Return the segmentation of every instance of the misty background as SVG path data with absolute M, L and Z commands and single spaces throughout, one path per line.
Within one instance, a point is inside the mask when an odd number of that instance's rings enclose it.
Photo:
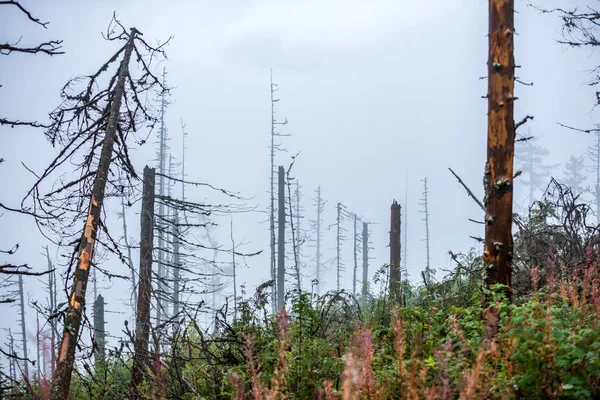
M 361 1 L 131 1 L 65 2 L 22 2 L 43 21 L 49 21 L 48 30 L 31 23 L 16 10 L 5 8 L 0 16 L 0 35 L 10 42 L 34 43 L 62 38 L 64 55 L 55 56 L 14 54 L 0 59 L 0 105 L 3 114 L 14 119 L 47 121 L 47 114 L 60 104 L 59 91 L 71 77 L 93 73 L 117 48 L 102 38 L 114 11 L 126 27 L 136 26 L 150 44 L 175 36 L 166 49 L 169 60 L 155 67 L 158 74 L 166 67 L 168 85 L 172 87 L 166 119 L 172 156 L 181 161 L 181 120 L 186 124 L 186 172 L 188 180 L 205 182 L 239 193 L 255 211 L 232 216 L 235 240 L 246 243 L 240 251 L 263 251 L 262 255 L 238 260 L 238 285 L 244 285 L 248 294 L 269 278 L 269 153 L 271 114 L 269 74 L 278 85 L 277 119 L 288 119 L 282 142 L 289 152 L 276 155 L 276 164 L 287 167 L 299 151 L 293 171 L 303 189 L 304 226 L 315 217 L 314 190 L 320 185 L 325 200 L 323 252 L 327 271 L 321 290 L 335 289 L 335 230 L 326 228 L 335 222 L 335 204 L 340 202 L 371 224 L 370 275 L 389 260 L 389 209 L 393 198 L 403 205 L 402 235 L 407 234 L 407 264 L 409 279 L 418 283 L 426 262 L 424 221 L 419 203 L 423 190 L 422 179 L 428 177 L 431 245 L 431 264 L 440 278 L 453 263 L 447 252 L 466 252 L 479 244 L 468 236 L 483 236 L 483 227 L 467 220 L 482 218 L 482 212 L 446 168 L 451 167 L 479 197 L 483 197 L 482 181 L 486 144 L 486 94 L 487 3 L 479 0 Z M 593 54 L 560 45 L 560 22 L 555 15 L 543 15 L 517 0 L 515 54 L 518 78 L 534 86 L 516 85 L 515 120 L 532 114 L 536 119 L 527 125 L 537 144 L 549 150 L 547 165 L 557 165 L 548 173 L 560 180 L 570 155 L 580 156 L 593 142 L 593 136 L 566 130 L 558 122 L 586 129 L 597 123 L 595 89 L 588 86 L 588 70 L 599 63 Z M 22 164 L 39 173 L 56 154 L 40 129 L 2 127 L 0 179 L 4 203 L 16 207 L 36 179 Z M 40 234 L 32 218 L 7 212 L 0 217 L 0 240 L 3 246 L 21 245 L 16 254 L 2 262 L 26 263 L 38 272 L 46 269 L 43 246 L 49 245 L 51 256 L 60 264 L 60 252 Z M 99 274 L 99 289 L 107 304 L 107 330 L 113 338 L 122 337 L 123 320 L 132 318 L 127 305 L 130 282 L 119 279 L 109 279 Z M 131 155 L 137 170 L 156 165 L 156 130 L 147 143 Z M 352 222 L 348 219 L 342 257 L 346 267 L 342 288 L 352 288 Z M 0 340 L 4 342 L 7 328 L 18 329 L 17 309 L 5 304 L 1 310 Z M 43 277 L 24 279 L 28 302 L 44 301 Z M 215 238 L 220 245 L 230 246 L 230 217 L 216 218 Z M 139 202 L 127 210 L 129 236 L 139 243 Z M 522 210 L 529 204 L 528 191 L 516 177 L 516 210 Z M 304 289 L 310 289 L 312 248 L 304 247 Z M 102 269 L 128 276 L 127 268 L 113 257 L 103 260 Z M 114 233 L 119 231 L 118 209 L 113 202 L 105 209 Z M 586 1 L 538 1 L 543 7 L 585 5 Z M 216 199 L 213 192 L 198 190 L 187 195 L 193 200 Z M 32 344 L 35 340 L 35 311 L 26 314 Z M 233 292 L 230 284 L 221 294 L 221 301 Z M 136 267 L 140 256 L 134 250 L 133 262 Z M 92 297 L 88 288 L 88 314 Z

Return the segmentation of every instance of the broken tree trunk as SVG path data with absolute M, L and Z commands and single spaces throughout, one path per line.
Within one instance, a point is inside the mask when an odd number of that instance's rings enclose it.
M 285 304 L 285 218 L 285 172 L 283 166 L 279 166 L 278 173 L 278 252 L 277 287 L 277 312 L 281 311 Z
M 94 316 L 93 314 L 94 322 L 94 348 L 95 362 L 97 363 L 105 358 L 105 343 L 106 342 L 104 324 L 105 326 L 104 309 L 104 300 L 102 295 L 98 295 L 94 303 Z
M 120 118 L 120 110 L 125 91 L 125 84 L 128 73 L 128 67 L 134 45 L 137 30 L 132 29 L 125 50 L 123 59 L 119 67 L 113 98 L 110 104 L 109 114 L 97 170 L 92 190 L 89 207 L 82 237 L 80 242 L 78 259 L 73 278 L 73 283 L 69 300 L 69 304 L 65 313 L 63 335 L 60 343 L 56 369 L 53 378 L 50 400 L 60 400 L 68 398 L 77 341 L 81 325 L 82 313 L 85 306 L 85 297 L 98 226 L 100 220 L 107 179 L 113 156 L 113 150 Z
M 390 270 L 389 291 L 391 300 L 399 301 L 401 297 L 400 289 L 401 277 L 400 267 L 401 257 L 401 243 L 400 239 L 401 219 L 401 206 L 394 200 L 391 206 L 390 242 Z
M 504 284 L 510 292 L 511 279 L 511 266 L 513 246 L 511 231 L 513 217 L 512 208 L 513 186 L 513 168 L 515 129 L 513 116 L 514 98 L 514 0 L 489 0 L 489 47 L 488 70 L 488 125 L 487 158 L 484 175 L 486 218 L 484 253 L 483 257 L 487 268 L 486 283 L 488 287 L 495 284 Z
M 141 218 L 140 257 L 138 287 L 138 303 L 136 308 L 137 312 L 134 343 L 134 356 L 131 377 L 131 390 L 133 398 L 137 398 L 137 386 L 143 381 L 143 375 L 147 368 L 149 358 L 148 352 L 150 325 L 151 284 L 154 232 L 155 175 L 155 169 L 146 166 L 144 170 L 143 180 L 144 184 L 143 191 Z

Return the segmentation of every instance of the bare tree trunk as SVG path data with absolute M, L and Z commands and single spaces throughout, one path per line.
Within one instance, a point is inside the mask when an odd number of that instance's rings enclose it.
M 408 262 L 407 255 L 407 249 L 408 227 L 408 172 L 406 174 L 405 189 L 405 193 L 404 216 L 404 230 L 403 241 L 404 245 L 403 246 L 403 256 L 402 258 L 404 266 L 405 280 L 408 272 L 407 260 Z
M 56 370 L 53 379 L 50 397 L 51 400 L 62 400 L 68 398 L 78 336 L 80 329 L 83 309 L 85 305 L 85 296 L 98 226 L 100 219 L 108 173 L 112 161 L 113 149 L 120 117 L 120 109 L 125 90 L 125 83 L 128 72 L 128 67 L 134 45 L 134 41 L 137 31 L 132 29 L 125 50 L 124 57 L 120 65 L 113 98 L 110 104 L 110 112 L 103 141 L 101 153 L 92 191 L 87 218 L 79 247 L 79 255 L 75 272 L 73 278 L 73 284 L 67 310 L 65 314 L 63 335 L 60 343 Z
M 125 207 L 125 198 L 121 196 L 121 204 L 122 210 L 121 215 L 123 222 L 123 233 L 124 241 L 127 251 L 127 256 L 128 266 L 130 270 L 131 275 L 132 291 L 132 307 L 133 315 L 136 315 L 137 296 L 136 289 L 136 279 L 135 272 L 132 259 L 131 248 L 128 237 L 126 218 Z
M 41 362 L 41 348 L 40 344 L 41 338 L 41 334 L 39 320 L 39 312 L 36 312 L 36 346 L 37 354 L 36 361 L 37 377 L 36 381 L 38 386 L 39 387 L 41 380 L 42 363 Z
M 399 301 L 401 297 L 400 289 L 401 279 L 400 267 L 401 257 L 401 243 L 400 239 L 401 219 L 401 206 L 394 200 L 391 206 L 390 240 L 390 275 L 389 286 L 390 300 Z
M 106 341 L 105 334 L 104 302 L 104 298 L 100 295 L 98 295 L 94 303 L 94 316 L 93 314 L 94 322 L 94 354 L 96 363 L 104 359 L 105 355 L 105 345 Z
M 341 227 L 342 204 L 338 201 L 336 208 L 337 212 L 336 223 L 336 290 L 339 291 L 341 287 L 340 283 L 341 277 L 342 268 L 341 255 L 341 234 L 342 236 Z
M 298 214 L 297 216 L 294 212 L 294 209 L 291 188 L 290 170 L 294 163 L 292 163 L 286 173 L 287 186 L 288 190 L 288 196 L 290 216 L 290 223 L 291 239 L 293 256 L 294 264 L 294 274 L 296 281 L 296 285 L 299 292 L 301 292 L 301 278 L 299 256 L 299 225 L 294 225 L 294 218 L 299 222 Z
M 514 0 L 489 0 L 489 37 L 488 82 L 488 127 L 487 160 L 484 177 L 485 193 L 486 219 L 484 253 L 483 257 L 487 268 L 487 285 L 504 284 L 510 289 L 511 283 L 511 267 L 513 244 L 511 231 L 513 216 L 512 208 L 513 186 L 513 168 L 515 129 L 513 116 L 514 100 Z
M 595 131 L 596 139 L 596 146 L 595 150 L 596 160 L 596 164 L 594 167 L 596 173 L 595 192 L 596 208 L 596 212 L 597 224 L 600 225 L 600 131 Z M 596 129 L 600 129 L 600 124 L 596 124 Z
M 20 321 L 22 340 L 22 347 L 23 357 L 25 360 L 23 363 L 24 367 L 23 371 L 26 378 L 29 378 L 28 357 L 28 352 L 26 331 L 25 310 L 25 302 L 23 282 L 23 275 L 19 275 L 18 278 L 19 295 L 20 303 Z
M 424 219 L 426 231 L 425 233 L 426 253 L 426 266 L 425 270 L 422 274 L 424 277 L 424 283 L 427 287 L 430 283 L 431 279 L 430 252 L 430 241 L 429 218 L 429 214 L 428 199 L 429 195 L 428 190 L 428 179 L 424 177 L 423 181 L 424 185 L 424 189 L 423 194 L 421 205 L 423 206 L 423 211 L 421 211 L 424 215 Z
M 274 305 L 276 304 L 276 299 L 275 294 L 277 293 L 278 277 L 276 269 L 276 259 L 275 246 L 276 242 L 275 233 L 275 166 L 275 115 L 274 108 L 275 102 L 274 95 L 275 89 L 272 77 L 272 71 L 271 69 L 270 76 L 271 115 L 271 135 L 270 158 L 270 228 L 270 247 L 271 255 L 270 262 L 272 286 L 272 296 L 271 300 Z M 276 306 L 273 311 L 278 307 Z
M 362 239 L 362 296 L 366 297 L 368 293 L 369 282 L 368 281 L 368 263 L 369 237 L 368 226 L 367 222 L 363 222 Z
M 16 367 L 16 361 L 15 357 L 11 357 L 9 361 L 9 374 L 12 381 L 14 381 L 17 379 L 16 372 L 17 368 Z M 9 327 L 9 351 L 11 355 L 15 354 L 14 345 L 14 338 L 12 335 L 11 329 Z
M 173 307 L 173 315 L 178 319 L 177 315 L 179 314 L 180 308 L 180 269 L 181 265 L 180 256 L 180 237 L 181 231 L 179 225 L 179 219 L 178 212 L 174 210 L 173 238 Z
M 285 304 L 285 218 L 285 172 L 283 166 L 279 166 L 278 173 L 278 251 L 277 292 L 277 312 L 281 311 Z
M 159 325 L 163 322 L 165 315 L 164 304 L 163 299 L 166 294 L 165 280 L 167 277 L 165 262 L 165 242 L 163 230 L 159 229 L 157 234 L 158 238 L 157 261 L 157 279 L 156 302 L 156 324 Z M 166 167 L 167 135 L 165 123 L 165 113 L 167 104 L 164 91 L 161 95 L 161 107 L 160 118 L 161 124 L 159 136 L 159 149 L 158 154 L 159 168 L 159 188 L 158 193 L 161 197 L 165 195 L 165 181 Z M 163 202 L 159 202 L 159 208 L 158 213 L 161 218 L 167 218 Z M 166 87 L 166 68 L 163 68 L 163 87 Z
M 353 222 L 354 220 L 353 229 L 353 259 L 354 263 L 353 270 L 353 274 L 352 295 L 356 297 L 357 268 L 358 270 L 357 251 L 357 216 L 358 215 L 354 214 L 354 217 Z
M 231 218 L 230 235 L 231 240 L 232 244 L 232 261 L 233 283 L 233 287 L 234 309 L 234 321 L 238 320 L 237 319 L 237 293 L 236 268 L 235 251 L 236 245 L 234 240 L 233 231 L 233 218 Z
M 148 352 L 150 325 L 150 310 L 152 286 L 151 280 L 152 272 L 153 247 L 154 237 L 154 213 L 155 191 L 155 169 L 146 166 L 144 170 L 143 183 L 144 181 L 141 216 L 140 257 L 137 312 L 134 349 L 135 349 L 131 377 L 131 390 L 133 398 L 137 398 L 137 386 L 141 383 L 148 364 L 149 357 Z
M 316 282 L 317 280 L 316 289 L 316 293 L 320 295 L 321 265 L 321 216 L 323 209 L 323 204 L 321 196 L 321 188 L 322 187 L 318 186 L 317 191 L 317 216 L 316 229 L 317 233 L 316 244 Z
M 50 309 L 50 313 L 54 315 L 55 311 L 57 301 L 56 296 L 56 277 L 53 265 L 49 254 L 49 250 L 46 245 L 46 253 L 48 264 L 48 271 L 53 271 L 48 273 L 48 286 Z M 53 376 L 55 371 L 56 359 L 56 334 L 57 330 L 55 318 L 51 318 L 49 322 L 50 322 L 51 335 L 50 337 L 51 357 L 51 375 Z

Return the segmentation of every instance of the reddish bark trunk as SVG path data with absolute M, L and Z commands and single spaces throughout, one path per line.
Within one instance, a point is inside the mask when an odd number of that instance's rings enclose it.
M 512 208 L 513 188 L 513 166 L 515 131 L 513 112 L 514 106 L 514 0 L 489 0 L 489 48 L 488 71 L 488 131 L 487 160 L 484 177 L 486 218 L 484 258 L 487 268 L 487 285 L 502 284 L 510 288 L 511 282 L 511 267 L 513 244 L 511 231 L 513 216 Z

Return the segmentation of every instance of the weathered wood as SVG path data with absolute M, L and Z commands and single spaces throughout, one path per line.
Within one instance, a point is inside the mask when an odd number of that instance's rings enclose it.
M 483 257 L 487 268 L 486 285 L 503 284 L 510 288 L 511 284 L 511 266 L 513 247 L 511 228 L 513 217 L 512 209 L 513 203 L 513 172 L 515 128 L 513 113 L 515 97 L 514 92 L 514 0 L 489 0 L 489 48 L 488 71 L 488 116 L 487 161 L 484 174 L 486 221 L 484 251 Z
M 148 351 L 150 327 L 150 312 L 152 285 L 151 281 L 152 271 L 154 232 L 155 175 L 155 169 L 146 166 L 144 170 L 143 180 L 144 184 L 142 202 L 140 234 L 140 261 L 139 268 L 137 313 L 134 343 L 134 356 L 131 377 L 131 383 L 132 397 L 136 399 L 137 393 L 137 386 L 142 382 L 144 373 L 148 365 L 149 359 Z
M 278 173 L 278 241 L 277 245 L 278 249 L 277 267 L 277 312 L 281 311 L 285 304 L 285 219 L 285 172 L 283 166 L 279 166 Z
M 98 295 L 94 303 L 94 312 L 93 316 L 94 322 L 94 349 L 95 361 L 97 362 L 104 359 L 105 355 L 105 342 L 106 344 L 105 332 L 104 303 L 104 299 L 102 295 Z
M 82 237 L 80 242 L 78 259 L 73 278 L 73 283 L 67 309 L 65 314 L 63 334 L 59 347 L 56 370 L 53 379 L 50 397 L 51 400 L 63 400 L 68 398 L 71 378 L 75 356 L 76 345 L 80 330 L 83 310 L 85 306 L 85 297 L 98 226 L 100 220 L 108 175 L 113 156 L 113 150 L 120 118 L 120 110 L 125 91 L 125 84 L 128 73 L 128 67 L 134 45 L 134 40 L 138 32 L 133 28 L 125 48 L 124 57 L 120 64 L 117 76 L 117 81 L 110 105 L 109 114 L 97 170 L 94 181 L 86 220 Z
M 400 239 L 401 219 L 401 206 L 394 200 L 391 206 L 390 237 L 390 268 L 389 291 L 391 299 L 398 300 L 401 298 L 400 288 L 401 278 L 400 264 L 401 260 L 401 243 Z

